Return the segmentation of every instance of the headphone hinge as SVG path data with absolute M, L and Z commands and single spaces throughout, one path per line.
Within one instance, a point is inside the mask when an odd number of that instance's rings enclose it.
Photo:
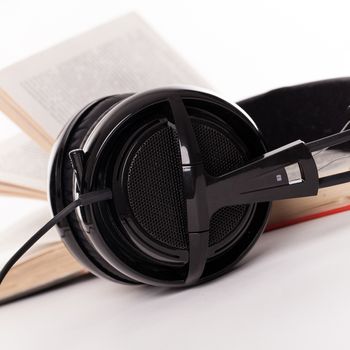
M 74 149 L 69 152 L 69 156 L 76 180 L 77 190 L 78 193 L 82 193 L 83 184 L 84 166 L 84 162 L 85 154 L 83 150 L 81 149 Z

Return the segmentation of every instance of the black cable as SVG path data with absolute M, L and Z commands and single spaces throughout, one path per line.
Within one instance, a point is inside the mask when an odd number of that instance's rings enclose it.
M 306 144 L 310 152 L 320 151 L 350 141 L 350 129 L 346 130 L 349 123 L 349 122 L 344 126 L 340 132 L 308 143 Z M 348 182 L 350 181 L 350 171 L 346 171 L 344 172 L 335 174 L 323 177 L 319 179 L 319 188 L 323 188 L 337 185 Z M 348 106 L 346 112 L 348 114 L 350 114 L 350 106 Z
M 337 185 L 345 183 L 350 182 L 350 171 L 347 171 L 340 173 L 323 177 L 319 179 L 319 188 L 323 188 Z
M 93 203 L 102 201 L 107 200 L 112 198 L 112 192 L 108 189 L 104 190 L 96 191 L 80 195 L 78 199 L 74 201 L 67 206 L 58 213 L 32 236 L 8 261 L 3 268 L 0 273 L 0 285 L 10 270 L 15 264 L 36 242 L 54 226 L 58 223 L 69 214 L 74 211 L 77 207 L 82 206 L 88 205 Z
M 311 152 L 318 151 L 325 148 L 329 148 L 350 141 L 350 130 L 346 130 L 335 134 L 330 135 L 326 137 L 313 141 L 309 142 L 306 144 Z

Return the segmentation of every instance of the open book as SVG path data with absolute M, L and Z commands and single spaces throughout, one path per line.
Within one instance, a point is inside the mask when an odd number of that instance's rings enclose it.
M 120 93 L 141 91 L 146 89 L 175 84 L 193 85 L 208 88 L 208 84 L 137 15 L 132 13 L 69 40 L 0 71 L 0 109 L 10 118 L 21 127 L 26 135 L 19 135 L 11 139 L 1 141 L 0 150 L 0 193 L 42 198 L 46 198 L 47 166 L 50 148 L 64 125 L 74 114 L 91 101 L 103 96 Z M 55 234 L 53 242 L 41 244 L 33 253 L 17 264 L 0 289 L 0 303 L 40 290 L 85 274 L 86 270 L 73 260 Z M 344 194 L 350 186 L 346 184 L 328 189 L 322 189 L 319 196 L 274 202 L 269 227 L 274 228 L 338 211 L 350 208 L 350 199 Z M 319 160 L 320 168 L 327 173 L 334 171 L 336 165 L 346 171 L 350 169 L 350 160 L 336 151 L 325 151 Z M 0 233 L 0 263 L 2 262 L 3 246 Z M 38 226 L 27 224 L 26 229 L 33 228 L 33 233 Z M 337 164 L 333 161 L 334 157 L 341 159 Z M 13 244 L 13 253 L 17 246 L 15 240 Z
M 188 65 L 136 14 L 129 14 L 49 49 L 1 71 L 0 76 L 0 109 L 21 127 L 30 137 L 48 151 L 66 122 L 83 107 L 95 99 L 109 95 L 128 92 L 137 92 L 156 87 L 178 84 L 187 84 L 208 87 L 207 83 Z

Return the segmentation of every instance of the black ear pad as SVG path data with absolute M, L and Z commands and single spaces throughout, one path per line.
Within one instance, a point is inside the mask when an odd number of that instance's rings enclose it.
M 64 132 L 69 133 L 65 138 L 64 147 L 63 161 L 61 169 L 61 180 L 59 186 L 55 191 L 60 191 L 63 205 L 67 205 L 74 200 L 72 192 L 73 184 L 73 172 L 69 158 L 69 151 L 80 147 L 89 134 L 91 129 L 103 116 L 111 107 L 130 95 L 124 94 L 107 97 L 97 102 L 85 113 L 81 113 L 75 121 L 73 128 Z M 80 260 L 85 256 L 94 263 L 88 264 L 88 268 L 97 274 L 111 279 L 115 279 L 122 282 L 132 283 L 133 281 L 119 272 L 108 263 L 99 255 L 86 238 L 80 226 L 76 213 L 71 213 L 67 219 L 69 229 L 64 230 L 64 234 L 62 238 L 70 251 Z M 53 200 L 51 195 L 51 201 Z
M 350 103 L 350 78 L 340 78 L 313 82 L 299 85 L 276 89 L 260 95 L 249 98 L 238 103 L 253 119 L 257 124 L 260 129 L 269 149 L 273 149 L 298 139 L 308 142 L 340 131 L 349 120 L 349 114 L 345 112 Z M 349 149 L 349 144 L 344 144 L 337 147 L 344 149 Z

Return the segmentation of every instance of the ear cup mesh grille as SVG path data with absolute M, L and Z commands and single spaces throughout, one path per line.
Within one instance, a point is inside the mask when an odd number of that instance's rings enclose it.
M 160 244 L 173 248 L 184 249 L 188 248 L 188 238 L 186 232 L 186 211 L 183 188 L 180 151 L 176 132 L 169 126 L 164 124 L 161 128 L 146 138 L 144 142 L 139 145 L 133 156 L 129 169 L 127 187 L 130 206 L 137 223 L 145 231 L 146 235 Z M 194 119 L 192 123 L 202 155 L 205 168 L 208 173 L 213 176 L 219 176 L 244 164 L 244 156 L 231 138 L 211 124 Z M 219 243 L 235 231 L 247 212 L 248 205 L 238 205 L 222 208 L 212 216 L 210 225 L 209 247 Z
M 212 217 L 210 221 L 210 233 L 209 246 L 211 246 L 222 241 L 224 239 L 232 232 L 234 232 L 238 225 L 241 221 L 245 215 L 247 210 L 248 205 L 236 205 L 229 207 L 224 207 L 218 210 Z
M 203 159 L 205 170 L 212 176 L 220 176 L 241 166 L 244 165 L 244 158 L 242 153 L 236 146 L 231 139 L 218 130 L 214 129 L 211 125 L 207 125 L 194 120 L 192 124 Z M 209 246 L 212 246 L 220 242 L 235 230 L 247 212 L 248 205 L 236 205 L 234 206 L 221 208 L 211 217 L 210 225 Z
M 199 147 L 201 151 L 205 169 L 212 176 L 220 176 L 241 166 L 244 164 L 244 159 L 242 154 L 233 143 L 230 139 L 214 128 L 212 126 L 201 123 L 195 119 L 192 123 Z
M 131 164 L 129 171 L 128 182 L 128 189 L 129 201 L 135 217 L 138 222 L 150 237 L 168 246 L 183 249 L 188 246 L 188 239 L 186 236 L 186 220 L 185 203 L 183 192 L 181 161 L 180 151 L 178 145 L 178 140 L 175 131 L 169 127 L 165 126 L 147 139 L 136 152 Z

